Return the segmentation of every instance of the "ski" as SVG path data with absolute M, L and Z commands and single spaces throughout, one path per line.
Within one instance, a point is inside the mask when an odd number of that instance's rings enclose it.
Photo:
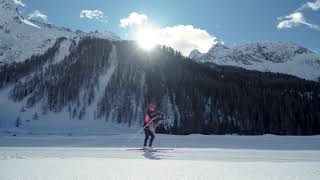
M 153 152 L 168 151 L 172 151 L 175 149 L 169 148 L 158 148 L 150 149 L 138 148 L 135 148 L 131 149 L 126 149 L 129 151 L 146 151 Z

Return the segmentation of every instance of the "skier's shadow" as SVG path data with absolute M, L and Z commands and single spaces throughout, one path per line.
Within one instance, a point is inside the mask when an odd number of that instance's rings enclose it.
M 161 159 L 157 154 L 153 152 L 145 151 L 143 154 L 144 157 L 151 160 L 161 160 Z

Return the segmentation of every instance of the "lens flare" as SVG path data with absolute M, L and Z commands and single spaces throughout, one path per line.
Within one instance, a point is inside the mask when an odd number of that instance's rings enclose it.
M 154 48 L 159 42 L 158 41 L 157 34 L 157 30 L 158 29 L 146 26 L 138 29 L 136 34 L 136 38 L 135 38 L 139 46 L 140 47 L 145 50 L 150 50 Z

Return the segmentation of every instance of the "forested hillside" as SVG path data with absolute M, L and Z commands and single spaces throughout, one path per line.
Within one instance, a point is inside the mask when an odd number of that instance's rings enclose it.
M 59 114 L 63 109 L 67 109 L 69 116 L 65 119 L 84 120 L 93 119 L 124 124 L 131 126 L 142 124 L 142 121 L 147 103 L 155 103 L 164 114 L 166 120 L 157 132 L 177 134 L 199 133 L 208 134 L 225 134 L 229 133 L 248 134 L 263 134 L 267 133 L 288 135 L 309 134 L 320 134 L 320 87 L 319 83 L 304 80 L 288 75 L 260 72 L 225 66 L 216 66 L 212 68 L 205 64 L 199 64 L 166 47 L 158 47 L 149 52 L 142 51 L 135 42 L 127 41 L 115 41 L 86 37 L 77 42 L 73 41 L 69 49 L 70 53 L 62 60 L 58 62 L 53 60 L 61 48 L 60 44 L 68 39 L 62 37 L 42 55 L 33 56 L 26 61 L 7 64 L 0 66 L 0 89 L 10 88 L 8 96 L 13 101 L 20 103 L 22 108 L 33 108 L 37 105 L 40 105 L 39 119 L 47 113 L 52 112 Z

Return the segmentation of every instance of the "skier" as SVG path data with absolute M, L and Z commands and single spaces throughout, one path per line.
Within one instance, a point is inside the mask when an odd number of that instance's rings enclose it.
M 163 116 L 159 113 L 158 113 L 155 111 L 156 107 L 154 104 L 149 104 L 148 107 L 147 112 L 144 118 L 144 127 L 145 136 L 143 149 L 150 150 L 152 150 L 152 144 L 155 137 L 153 132 L 151 131 L 150 126 L 152 123 L 153 122 L 155 123 L 154 127 L 156 128 L 161 122 L 162 118 L 160 117 Z M 150 136 L 149 146 L 148 148 L 147 143 Z

